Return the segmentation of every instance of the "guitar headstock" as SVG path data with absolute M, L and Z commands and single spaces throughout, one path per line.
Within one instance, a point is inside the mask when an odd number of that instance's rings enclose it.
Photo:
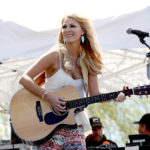
M 144 86 L 140 86 L 133 88 L 133 91 L 134 95 L 150 95 L 150 85 L 142 85 Z

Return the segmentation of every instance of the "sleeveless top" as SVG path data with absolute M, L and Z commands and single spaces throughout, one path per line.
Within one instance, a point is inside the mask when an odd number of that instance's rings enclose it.
M 78 93 L 81 98 L 85 97 L 85 95 L 83 79 L 79 79 L 75 80 L 70 76 L 62 69 L 61 58 L 60 51 L 59 54 L 59 68 L 57 72 L 51 76 L 47 78 L 46 77 L 45 84 L 45 89 L 50 92 L 53 92 L 58 91 L 62 88 L 66 86 L 71 86 L 75 87 L 78 92 Z M 92 130 L 91 129 L 91 128 L 88 117 L 86 111 L 86 109 L 83 110 L 85 111 L 81 111 L 75 114 L 75 118 L 77 125 L 83 125 L 84 129 L 84 131 Z

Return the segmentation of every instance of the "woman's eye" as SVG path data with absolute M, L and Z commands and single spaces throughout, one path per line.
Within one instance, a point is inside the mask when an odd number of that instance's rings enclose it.
M 67 28 L 67 25 L 63 25 L 62 28 L 65 29 Z M 74 25 L 70 25 L 70 29 L 71 28 L 77 27 Z
M 76 27 L 73 25 L 71 25 L 71 27 Z
M 62 27 L 63 29 L 67 27 L 68 26 L 64 25 Z

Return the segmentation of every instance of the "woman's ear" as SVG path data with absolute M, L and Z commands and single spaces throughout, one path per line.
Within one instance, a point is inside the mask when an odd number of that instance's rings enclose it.
M 81 36 L 85 34 L 85 32 L 82 28 L 82 31 Z
M 82 35 L 85 35 L 85 31 L 83 31 Z

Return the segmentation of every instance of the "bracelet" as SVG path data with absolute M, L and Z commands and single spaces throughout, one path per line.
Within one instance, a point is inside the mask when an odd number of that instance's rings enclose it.
M 45 99 L 45 97 L 48 93 L 48 91 L 45 91 L 42 95 L 42 99 Z

